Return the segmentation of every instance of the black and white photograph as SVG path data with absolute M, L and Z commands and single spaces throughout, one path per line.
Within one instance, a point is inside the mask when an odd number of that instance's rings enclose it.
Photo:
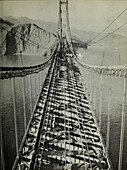
M 17 0 L 13 1 L 9 0 L 1 0 L 0 4 L 0 100 L 1 146 L 1 170 L 127 170 L 127 0 L 28 0 L 24 1 Z

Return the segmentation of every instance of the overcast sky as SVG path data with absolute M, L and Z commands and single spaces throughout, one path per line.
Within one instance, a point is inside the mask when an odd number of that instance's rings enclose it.
M 103 1 L 105 0 L 96 1 L 98 0 L 69 0 L 69 13 L 70 23 L 71 27 L 89 31 L 90 30 L 97 31 L 101 31 L 108 24 L 114 19 L 126 8 L 127 8 L 127 1 L 119 1 L 115 0 L 113 1 L 109 0 Z M 33 19 L 37 19 L 45 21 L 57 22 L 58 20 L 58 7 L 59 1 L 57 0 L 42 0 L 40 1 L 2 1 L 1 4 L 2 11 L 1 15 L 4 16 L 28 17 Z M 111 32 L 114 28 L 118 27 L 127 21 L 127 9 L 126 11 L 114 24 L 110 30 Z M 127 30 L 127 24 L 125 27 L 120 30 L 123 31 L 123 32 Z

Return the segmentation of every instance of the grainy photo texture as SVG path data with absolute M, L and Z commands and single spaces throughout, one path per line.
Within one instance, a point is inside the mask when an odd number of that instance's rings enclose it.
M 1 169 L 4 170 L 102 170 L 127 170 L 127 55 L 127 1 L 103 0 L 56 0 L 24 1 L 9 1 L 0 1 L 0 6 L 1 10 L 0 17 L 0 97 L 1 142 Z

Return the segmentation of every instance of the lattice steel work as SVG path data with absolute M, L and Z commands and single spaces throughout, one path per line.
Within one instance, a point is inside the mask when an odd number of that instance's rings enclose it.
M 75 54 L 75 60 L 83 67 L 88 71 L 102 75 L 110 76 L 121 77 L 127 78 L 127 65 L 111 66 L 99 66 L 89 65 L 81 62 L 76 56 Z
M 74 64 L 71 58 L 67 55 L 60 54 L 57 59 L 57 68 L 55 69 L 53 81 L 50 94 L 50 100 L 49 100 L 43 125 L 40 142 L 38 150 L 38 154 L 36 156 L 36 169 L 40 168 L 41 169 L 76 169 L 74 168 L 80 169 L 81 167 L 87 169 L 110 169 L 109 161 L 108 160 L 98 128 L 95 120 L 85 93 L 83 89 L 83 86 L 80 81 L 80 73 L 78 69 Z
M 81 167 L 87 169 L 110 169 L 110 165 L 104 147 L 100 133 L 98 130 L 97 124 L 92 112 L 88 101 L 82 85 L 80 79 L 80 74 L 79 70 L 75 65 L 71 54 L 65 54 L 58 52 L 55 56 L 50 67 L 46 80 L 36 108 L 31 120 L 20 150 L 13 168 L 18 170 L 20 168 L 21 170 L 36 169 L 76 169 L 74 168 L 80 169 Z

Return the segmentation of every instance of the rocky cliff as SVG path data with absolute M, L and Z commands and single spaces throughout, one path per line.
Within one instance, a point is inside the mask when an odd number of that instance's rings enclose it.
M 1 31 L 0 29 L 0 35 L 1 39 L 0 44 L 0 52 L 3 54 L 11 54 L 18 53 L 22 51 L 24 53 L 40 53 L 44 54 L 48 47 L 50 47 L 54 42 L 56 38 L 55 34 L 57 29 L 57 23 L 40 21 L 41 20 L 35 20 L 25 17 L 18 17 L 20 18 L 12 17 L 2 17 L 4 18 L 0 20 Z M 92 38 L 96 36 L 99 32 L 91 31 L 86 31 L 79 30 L 72 28 L 71 30 L 72 38 L 76 36 L 77 37 L 83 41 L 88 41 Z M 106 45 L 110 46 L 112 41 L 116 43 L 119 41 L 122 45 L 127 43 L 127 38 L 117 34 L 112 34 L 112 35 L 100 42 L 99 43 L 100 46 Z M 107 33 L 103 33 L 99 38 L 103 37 L 107 35 Z
M 32 23 L 20 24 L 17 25 L 7 21 L 1 19 L 1 29 L 0 33 L 2 38 L 1 37 L 0 49 L 2 54 L 13 54 L 22 52 L 23 53 L 45 53 L 49 47 L 53 45 L 55 41 L 56 37 L 56 35 L 47 31 L 43 29 L 37 25 Z

